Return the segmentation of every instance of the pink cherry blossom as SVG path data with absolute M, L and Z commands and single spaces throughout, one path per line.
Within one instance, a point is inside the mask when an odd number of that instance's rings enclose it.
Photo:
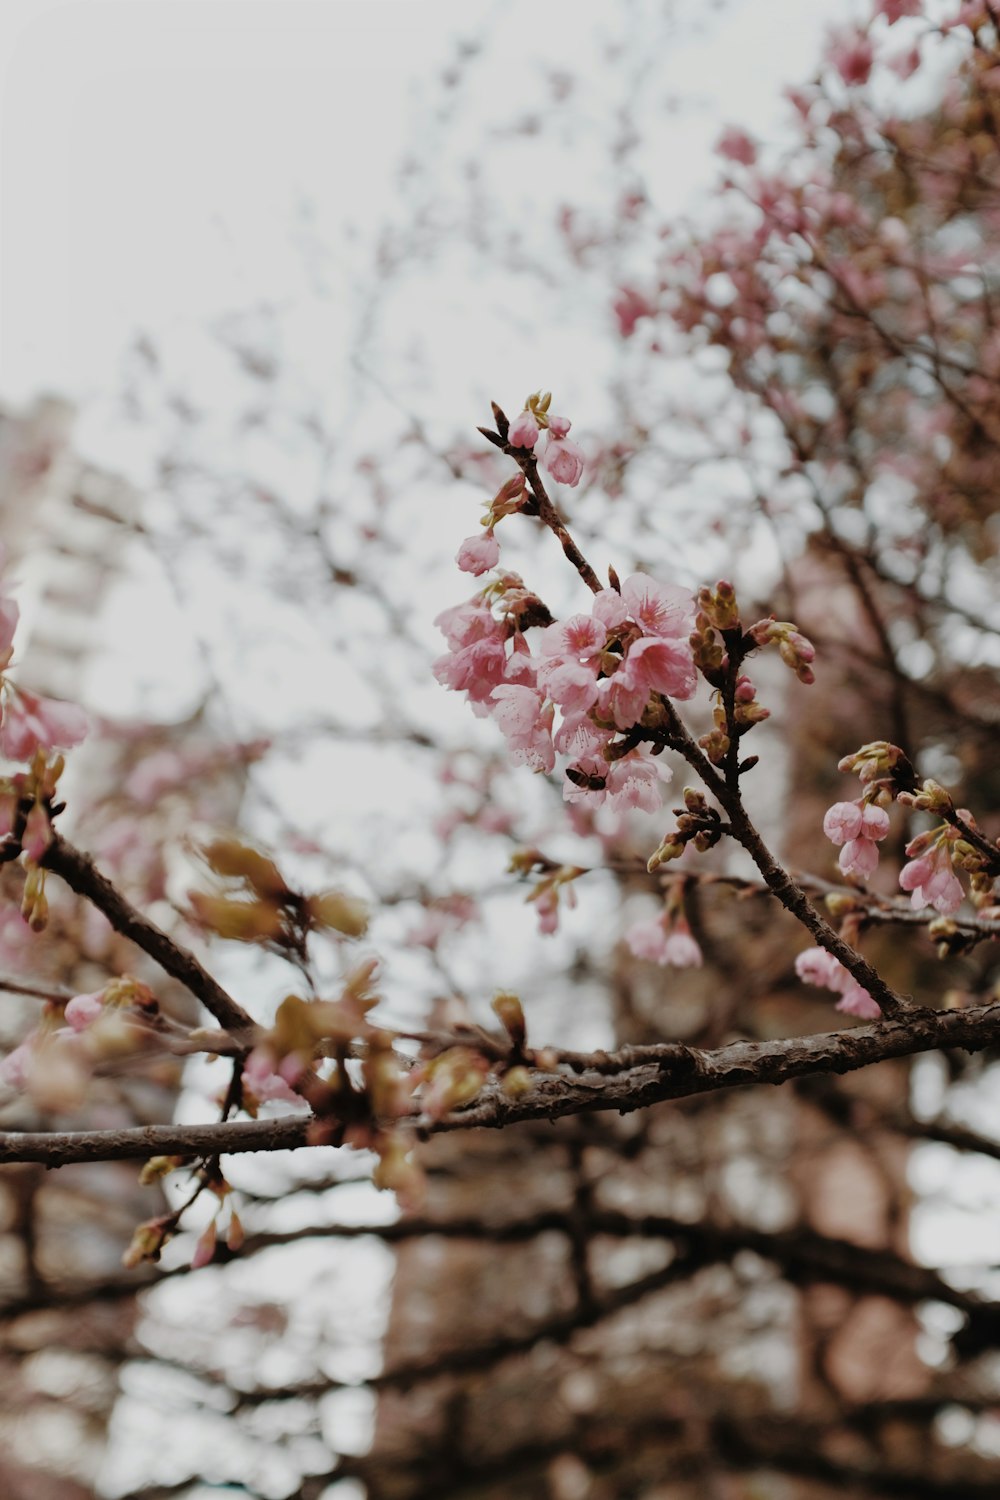
M 675 967 L 702 967 L 703 957 L 700 947 L 685 924 L 679 921 L 673 932 L 667 936 L 665 964 Z
M 537 676 L 537 681 L 551 699 L 567 712 L 573 714 L 585 713 L 592 708 L 598 697 L 598 683 L 595 671 L 589 666 L 572 660 L 562 661 L 554 658 L 539 665 Z
M 815 946 L 804 950 L 796 956 L 794 967 L 797 975 L 805 983 L 833 989 L 839 989 L 838 976 L 846 974 L 841 964 L 828 950 Z
M 573 714 L 564 714 L 563 720 L 555 735 L 555 746 L 559 752 L 573 758 L 600 757 L 603 749 L 613 736 L 613 732 L 596 724 L 585 714 Z M 607 762 L 602 761 L 602 774 L 606 774 Z
M 602 719 L 609 720 L 618 728 L 624 730 L 633 727 L 640 719 L 648 702 L 649 688 L 645 682 L 635 682 L 620 669 L 598 683 L 597 709 Z
M 862 830 L 862 811 L 859 803 L 843 801 L 833 804 L 824 815 L 823 828 L 826 837 L 837 846 L 842 845 L 859 837 Z
M 882 1013 L 879 1005 L 861 985 L 852 980 L 835 1007 L 837 1011 L 853 1015 L 866 1020 L 878 1020 Z
M 299 1104 L 303 1102 L 300 1096 L 294 1093 L 288 1082 L 279 1072 L 275 1057 L 267 1048 L 257 1047 L 247 1056 L 242 1075 L 242 1086 L 260 1102 L 280 1101 Z
M 72 748 L 86 736 L 88 726 L 86 715 L 78 706 L 65 702 L 40 697 L 20 689 L 7 699 L 0 734 L 0 750 L 6 758 L 17 761 L 30 761 L 39 748 L 49 751 L 55 748 Z
M 455 652 L 437 659 L 432 665 L 434 676 L 444 686 L 456 691 L 466 691 L 474 704 L 488 701 L 494 689 L 504 680 L 507 658 L 503 639 L 494 637 L 477 641 Z
M 542 695 L 532 688 L 511 684 L 496 687 L 491 698 L 493 716 L 504 735 L 515 762 L 525 764 L 535 771 L 551 771 L 554 765 L 554 750 L 552 742 L 552 708 L 545 706 Z
M 592 608 L 593 618 L 609 630 L 614 630 L 623 625 L 628 617 L 628 609 L 621 595 L 617 590 L 609 588 L 601 591 L 595 595 Z
M 687 641 L 647 635 L 630 646 L 623 665 L 615 676 L 623 676 L 629 685 L 646 688 L 646 694 L 657 692 L 669 697 L 683 700 L 691 697 L 695 691 L 697 680 L 691 647 Z
M 615 810 L 621 812 L 630 809 L 636 809 L 650 813 L 659 812 L 661 805 L 661 779 L 657 765 L 636 755 L 630 755 L 612 763 L 608 768 L 606 792 L 609 805 Z
M 964 890 L 954 871 L 946 850 L 941 846 L 935 851 L 923 855 L 907 863 L 900 872 L 899 880 L 900 888 L 911 893 L 911 903 L 914 909 L 919 910 L 930 904 L 943 915 L 953 915 L 960 907 L 964 898 Z
M 65 1020 L 75 1033 L 82 1031 L 91 1025 L 104 1013 L 104 991 L 74 995 L 68 1002 L 65 1009 Z
M 656 917 L 634 923 L 627 930 L 624 936 L 626 944 L 634 956 L 644 961 L 663 965 L 667 965 L 667 934 L 665 929 L 663 914 Z
M 684 967 L 700 967 L 703 962 L 703 956 L 700 948 L 683 919 L 678 920 L 673 930 L 668 930 L 665 917 L 661 916 L 635 923 L 625 932 L 625 941 L 630 950 L 637 958 L 663 966 Z
M 647 635 L 671 638 L 684 637 L 686 641 L 694 622 L 695 608 L 691 593 L 678 585 L 661 583 L 646 574 L 633 574 L 622 585 L 621 598 L 631 617 Z
M 539 639 L 539 649 L 542 656 L 549 657 L 590 659 L 602 651 L 606 642 L 607 632 L 599 621 L 588 615 L 578 614 L 544 628 Z
M 539 427 L 535 417 L 531 411 L 525 409 L 510 426 L 508 434 L 508 443 L 511 447 L 529 449 L 535 447 L 539 434 Z
M 890 828 L 889 814 L 883 809 L 871 803 L 864 805 L 862 809 L 862 826 L 861 835 L 864 839 L 879 842 L 888 835 Z
M 868 839 L 860 838 L 850 840 L 843 845 L 838 862 L 840 870 L 846 875 L 854 874 L 866 878 L 873 873 L 879 863 L 879 854 L 876 844 Z
M 500 548 L 491 527 L 480 535 L 469 537 L 463 541 L 456 556 L 457 565 L 462 571 L 478 576 L 497 566 L 500 555 Z
M 555 439 L 549 438 L 543 460 L 544 466 L 553 479 L 572 488 L 579 483 L 584 467 L 584 457 L 579 447 L 569 439 Z
M 550 415 L 548 419 L 548 430 L 550 438 L 558 440 L 565 439 L 568 435 L 572 425 L 571 421 L 564 417 Z
M 796 973 L 803 982 L 829 989 L 841 996 L 836 1010 L 870 1020 L 878 1019 L 881 1014 L 880 1007 L 867 991 L 856 981 L 836 958 L 825 949 L 814 947 L 805 950 L 798 955 L 795 961 Z

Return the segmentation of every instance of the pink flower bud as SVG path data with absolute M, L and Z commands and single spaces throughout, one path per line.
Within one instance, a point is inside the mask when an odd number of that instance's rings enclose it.
M 83 1031 L 102 1015 L 104 1008 L 104 991 L 75 995 L 67 1004 L 65 1010 L 65 1021 L 76 1032 Z
M 870 876 L 878 865 L 879 855 L 876 843 L 864 838 L 848 840 L 842 847 L 838 862 L 841 870 L 845 875 L 856 874 L 864 878 Z
M 855 840 L 861 835 L 863 823 L 862 810 L 856 802 L 839 802 L 832 805 L 826 812 L 823 822 L 823 829 L 827 838 L 836 845 L 842 845 L 851 840 Z
M 532 449 L 537 441 L 539 433 L 539 428 L 534 414 L 526 408 L 511 425 L 508 434 L 508 444 L 514 448 Z
M 584 467 L 584 460 L 582 452 L 577 445 L 568 439 L 550 439 L 546 448 L 543 463 L 550 475 L 558 482 L 574 487 L 579 483 Z
M 499 544 L 496 540 L 492 528 L 482 534 L 465 539 L 462 543 L 456 556 L 457 565 L 463 571 L 478 576 L 495 567 L 499 560 L 500 552 Z
M 548 421 L 548 431 L 551 439 L 561 440 L 567 437 L 572 425 L 570 420 L 560 416 L 549 416 Z
M 872 804 L 867 804 L 862 807 L 862 825 L 861 836 L 866 839 L 878 842 L 882 840 L 887 836 L 890 826 L 889 817 L 885 810 Z

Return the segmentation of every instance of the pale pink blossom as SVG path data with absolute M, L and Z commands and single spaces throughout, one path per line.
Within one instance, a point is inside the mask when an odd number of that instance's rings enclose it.
M 862 828 L 860 836 L 867 840 L 881 841 L 888 835 L 890 828 L 890 822 L 888 814 L 885 810 L 869 802 L 862 807 Z
M 572 425 L 571 421 L 565 417 L 550 415 L 548 419 L 548 430 L 550 438 L 558 440 L 565 439 L 568 435 Z
M 702 967 L 703 957 L 700 947 L 684 923 L 678 922 L 674 931 L 667 936 L 665 964 L 675 967 Z
M 622 584 L 621 597 L 631 617 L 647 635 L 670 638 L 687 637 L 693 625 L 695 612 L 694 600 L 690 592 L 679 585 L 661 583 L 648 575 L 640 573 L 631 576 Z
M 450 650 L 457 650 L 496 632 L 498 627 L 490 610 L 480 599 L 472 599 L 446 609 L 435 618 L 434 623 L 444 635 Z
M 175 750 L 164 749 L 148 755 L 130 772 L 125 784 L 128 795 L 144 806 L 153 807 L 167 791 L 182 784 L 188 773 L 184 758 Z
M 868 992 L 858 983 L 852 980 L 843 993 L 835 1008 L 839 1012 L 850 1014 L 865 1020 L 878 1020 L 882 1013 L 879 1005 Z
M 91 1025 L 104 1013 L 104 991 L 75 995 L 69 1000 L 65 1008 L 65 1020 L 75 1033 L 82 1031 Z
M 7 699 L 0 733 L 0 750 L 6 758 L 17 761 L 30 761 L 39 748 L 49 751 L 55 748 L 72 748 L 86 736 L 88 726 L 86 715 L 78 706 L 66 702 L 40 697 L 21 689 Z
M 600 653 L 605 646 L 607 631 L 599 621 L 591 616 L 578 614 L 546 627 L 539 637 L 540 655 L 547 657 L 589 659 Z
M 500 547 L 491 528 L 481 534 L 467 538 L 462 543 L 456 556 L 457 565 L 462 571 L 478 576 L 495 567 L 499 561 Z
M 644 961 L 663 965 L 667 965 L 667 936 L 664 924 L 664 917 L 660 916 L 634 923 L 627 930 L 624 935 L 626 944 L 634 956 Z
M 907 863 L 900 872 L 899 881 L 901 889 L 911 893 L 911 903 L 914 909 L 919 910 L 930 904 L 943 915 L 953 915 L 960 907 L 964 898 L 964 890 L 954 871 L 946 850 L 940 846 L 937 850 L 923 855 Z
M 259 1102 L 279 1101 L 300 1104 L 304 1101 L 291 1089 L 287 1080 L 279 1072 L 275 1057 L 266 1047 L 255 1047 L 245 1061 L 242 1076 L 242 1085 Z
M 873 873 L 879 863 L 879 854 L 876 844 L 869 839 L 860 838 L 850 840 L 843 845 L 838 862 L 840 870 L 846 875 L 855 874 L 865 879 Z
M 816 946 L 805 949 L 796 956 L 794 967 L 798 976 L 804 983 L 840 990 L 839 977 L 848 973 L 831 952 Z
M 651 813 L 659 812 L 661 805 L 661 779 L 657 765 L 636 755 L 630 755 L 614 762 L 608 767 L 606 792 L 609 805 L 618 812 L 635 809 Z
M 579 482 L 584 468 L 584 457 L 579 447 L 569 439 L 554 439 L 550 437 L 544 454 L 543 463 L 547 472 L 558 482 L 574 488 Z
M 814 947 L 805 950 L 796 957 L 795 964 L 796 973 L 803 982 L 829 989 L 841 996 L 835 1008 L 839 1011 L 870 1020 L 879 1019 L 881 1011 L 877 1003 L 836 958 L 825 949 Z
M 525 409 L 510 426 L 508 434 L 508 443 L 511 447 L 530 449 L 534 447 L 539 435 L 539 426 L 533 413 Z
M 620 667 L 616 672 L 598 682 L 598 694 L 597 707 L 601 718 L 610 721 L 623 730 L 633 727 L 640 719 L 648 702 L 650 688 L 644 683 L 630 679 Z
M 592 611 L 593 617 L 609 630 L 618 629 L 628 619 L 628 610 L 619 591 L 609 588 L 602 590 L 594 596 Z
M 559 752 L 573 758 L 600 757 L 603 749 L 613 736 L 613 731 L 595 724 L 586 714 L 564 714 L 563 720 L 555 735 L 555 746 Z M 602 766 L 606 772 L 607 762 L 601 761 Z
M 532 688 L 511 684 L 505 684 L 496 688 L 492 695 L 493 715 L 506 740 L 513 759 L 518 763 L 526 764 L 534 771 L 552 771 L 554 764 L 554 750 L 552 740 L 553 711 L 550 705 L 546 707 L 542 695 Z
M 668 930 L 664 915 L 635 923 L 625 932 L 625 941 L 630 950 L 637 958 L 663 966 L 684 967 L 701 967 L 703 962 L 703 956 L 700 948 L 683 919 L 678 920 L 673 930 Z
M 860 805 L 856 802 L 843 801 L 833 804 L 824 814 L 823 829 L 826 837 L 839 846 L 856 839 L 861 835 L 862 825 L 862 813 Z
M 824 833 L 836 845 L 842 845 L 838 866 L 845 875 L 855 874 L 864 878 L 872 874 L 878 864 L 879 856 L 876 844 L 888 835 L 890 825 L 887 812 L 875 805 L 858 802 L 839 802 L 832 805 L 825 814 L 823 823 Z
M 692 652 L 688 641 L 647 635 L 630 646 L 623 665 L 615 675 L 624 676 L 629 686 L 644 687 L 647 693 L 657 692 L 673 698 L 686 699 L 693 695 L 697 681 Z
M 507 660 L 503 639 L 486 639 L 475 642 L 460 650 L 437 659 L 432 665 L 434 676 L 444 686 L 456 691 L 466 691 L 474 704 L 487 702 L 493 691 L 504 679 Z
M 595 670 L 585 664 L 572 660 L 552 659 L 539 665 L 537 676 L 538 685 L 543 687 L 547 695 L 566 712 L 572 714 L 586 713 L 598 699 L 598 682 Z

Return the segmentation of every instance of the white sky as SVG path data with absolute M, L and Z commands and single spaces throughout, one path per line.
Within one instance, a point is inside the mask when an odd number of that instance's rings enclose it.
M 538 61 L 572 66 L 585 58 L 593 35 L 625 12 L 601 1 L 472 0 L 1 0 L 0 13 L 0 399 L 22 401 L 44 387 L 83 400 L 117 390 L 120 352 L 137 327 L 160 330 L 262 297 L 280 297 L 298 272 L 290 228 L 296 203 L 308 196 L 323 223 L 354 222 L 363 237 L 376 232 L 396 191 L 393 173 L 433 92 L 433 77 L 463 34 L 487 33 L 491 58 L 482 84 L 517 103 L 518 83 Z M 681 7 L 699 13 L 708 34 L 683 36 L 662 63 L 664 88 L 706 97 L 702 130 L 679 127 L 662 165 L 663 189 L 683 204 L 714 171 L 708 148 L 723 119 L 746 121 L 768 134 L 780 119 L 779 89 L 812 70 L 824 18 L 849 15 L 853 0 L 732 0 L 719 19 L 709 4 Z M 638 15 L 656 11 L 640 0 Z

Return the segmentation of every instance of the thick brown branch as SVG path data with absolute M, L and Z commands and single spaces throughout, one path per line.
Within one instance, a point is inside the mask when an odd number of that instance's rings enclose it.
M 908 1012 L 905 1022 L 887 1021 L 866 1027 L 774 1041 L 735 1042 L 711 1051 L 676 1043 L 623 1049 L 621 1053 L 563 1054 L 573 1072 L 534 1073 L 531 1089 L 516 1098 L 505 1094 L 499 1085 L 489 1085 L 471 1105 L 438 1121 L 419 1120 L 422 1135 L 472 1128 L 503 1128 L 516 1123 L 612 1110 L 625 1114 L 659 1102 L 751 1085 L 778 1084 L 803 1076 L 849 1073 L 885 1060 L 951 1046 L 978 1053 L 1000 1042 L 1000 1003 L 963 1010 Z M 53 1167 L 86 1161 L 145 1158 L 157 1154 L 194 1156 L 292 1149 L 309 1144 L 309 1117 L 267 1121 L 239 1121 L 187 1126 L 169 1125 L 107 1131 L 0 1134 L 0 1163 L 37 1162 Z

